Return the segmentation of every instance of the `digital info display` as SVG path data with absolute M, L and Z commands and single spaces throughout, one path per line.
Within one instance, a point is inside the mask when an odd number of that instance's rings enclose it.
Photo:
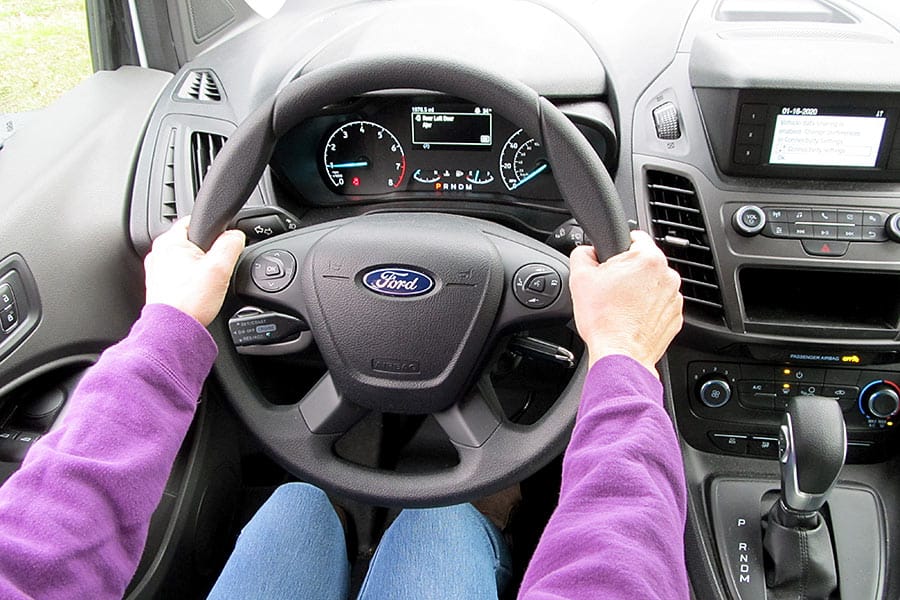
M 786 107 L 777 115 L 769 160 L 769 164 L 815 166 L 850 167 L 875 167 L 886 124 L 886 118 L 882 111 L 876 111 L 874 116 L 857 116 L 822 114 L 815 108 L 798 108 Z
M 445 112 L 437 111 L 432 107 L 421 107 L 413 106 L 411 115 L 412 125 L 412 144 L 427 146 L 475 146 L 490 147 L 492 143 L 492 115 L 490 109 L 478 107 L 469 112 Z

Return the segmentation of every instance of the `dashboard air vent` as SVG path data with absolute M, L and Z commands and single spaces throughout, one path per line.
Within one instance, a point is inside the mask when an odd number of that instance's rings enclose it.
M 670 266 L 680 274 L 683 283 L 681 290 L 688 310 L 721 321 L 723 314 L 722 298 L 709 239 L 695 188 L 687 178 L 659 171 L 648 171 L 649 205 L 654 238 L 666 255 Z
M 213 72 L 209 70 L 193 70 L 188 73 L 184 79 L 177 93 L 177 98 L 185 100 L 192 100 L 202 102 L 222 102 L 222 90 L 221 86 Z
M 202 132 L 194 132 L 191 137 L 191 156 L 192 162 L 191 166 L 193 190 L 193 196 L 195 199 L 200 187 L 200 186 L 215 158 L 222 148 L 226 140 L 225 136 L 217 134 Z
M 169 134 L 165 154 L 163 176 L 163 184 L 161 192 L 161 216 L 164 221 L 170 222 L 174 222 L 178 217 L 175 189 L 175 151 L 176 129 L 172 128 Z

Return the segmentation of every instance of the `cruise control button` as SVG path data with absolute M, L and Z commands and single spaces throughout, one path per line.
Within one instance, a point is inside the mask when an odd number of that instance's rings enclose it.
M 275 293 L 281 291 L 289 285 L 293 278 L 296 268 L 296 259 L 288 252 L 281 250 L 270 250 L 262 254 L 255 259 L 251 268 L 251 277 L 255 285 L 265 292 Z
M 805 239 L 801 241 L 805 253 L 815 256 L 843 256 L 847 251 L 849 247 L 849 242 L 843 241 L 831 241 L 809 240 Z
M 537 276 L 533 277 L 527 282 L 526 289 L 536 292 L 544 292 L 546 288 L 547 281 L 546 276 L 542 275 Z
M 745 454 L 747 449 L 747 438 L 745 435 L 718 433 L 709 434 L 714 445 L 720 449 L 731 453 L 740 454 Z
M 520 303 L 528 308 L 539 309 L 549 306 L 559 297 L 561 289 L 561 279 L 559 273 L 549 266 L 540 264 L 530 264 L 522 267 L 517 271 L 513 279 L 513 294 Z

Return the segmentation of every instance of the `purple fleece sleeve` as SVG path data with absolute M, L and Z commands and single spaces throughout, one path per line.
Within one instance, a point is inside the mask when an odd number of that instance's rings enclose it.
M 127 338 L 107 350 L 86 374 L 70 399 L 60 426 L 34 444 L 21 467 L 0 489 L 0 598 L 121 598 L 138 564 L 146 538 L 150 517 L 158 504 L 175 457 L 190 423 L 201 388 L 216 356 L 216 346 L 208 332 L 190 316 L 166 305 L 147 305 Z
M 588 374 L 574 432 L 564 458 L 560 501 L 542 536 L 520 588 L 519 598 L 538 599 L 689 599 L 687 575 L 684 563 L 683 532 L 686 513 L 686 491 L 680 450 L 671 421 L 662 406 L 662 384 L 637 362 L 624 356 L 609 356 L 598 361 Z

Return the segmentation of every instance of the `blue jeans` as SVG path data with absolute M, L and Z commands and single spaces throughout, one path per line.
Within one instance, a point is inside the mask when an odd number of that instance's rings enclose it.
M 210 594 L 210 599 L 272 599 L 289 598 L 346 600 L 348 596 L 350 567 L 346 553 L 343 528 L 325 493 L 310 484 L 293 483 L 280 486 L 242 531 L 234 550 Z M 362 600 L 385 598 L 396 600 L 496 599 L 510 577 L 510 557 L 501 534 L 491 522 L 468 503 L 444 508 L 403 510 L 386 532 L 373 558 L 358 597 Z

